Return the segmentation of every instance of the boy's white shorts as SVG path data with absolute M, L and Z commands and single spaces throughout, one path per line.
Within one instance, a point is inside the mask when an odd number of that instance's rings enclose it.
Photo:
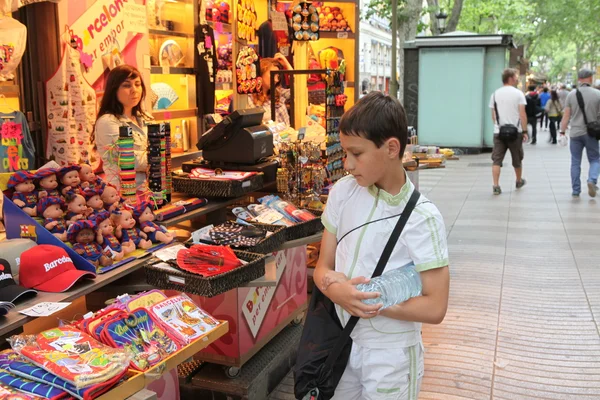
M 424 371 L 424 356 L 422 343 L 407 348 L 385 349 L 370 349 L 353 344 L 348 364 L 338 385 L 332 400 L 378 400 L 382 399 L 407 400 L 417 400 Z

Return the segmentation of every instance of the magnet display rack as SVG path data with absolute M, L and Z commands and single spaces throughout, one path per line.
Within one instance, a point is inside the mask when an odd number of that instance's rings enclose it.
M 196 90 L 196 67 L 194 57 L 195 50 L 194 39 L 194 30 L 197 25 L 198 5 L 197 0 L 183 0 L 162 2 L 154 0 L 147 0 L 148 14 L 151 74 L 151 84 L 164 83 L 173 88 L 178 97 L 169 108 L 158 110 L 153 110 L 152 114 L 157 122 L 170 122 L 174 132 L 178 125 L 182 131 L 181 119 L 187 120 L 190 139 L 190 148 L 188 152 L 172 154 L 174 158 L 186 156 L 192 156 L 198 153 L 195 148 L 198 136 L 198 124 Z M 160 61 L 164 56 L 176 61 L 169 62 Z M 163 46 L 168 40 L 171 45 L 172 51 L 167 46 Z M 181 52 L 181 60 L 177 56 L 177 51 Z M 155 13 L 151 8 L 155 6 Z

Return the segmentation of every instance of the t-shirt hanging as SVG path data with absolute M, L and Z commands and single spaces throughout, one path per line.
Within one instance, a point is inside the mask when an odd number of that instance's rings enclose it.
M 0 113 L 0 172 L 14 172 L 20 170 L 29 170 L 35 168 L 35 148 L 25 115 L 18 111 L 10 113 Z

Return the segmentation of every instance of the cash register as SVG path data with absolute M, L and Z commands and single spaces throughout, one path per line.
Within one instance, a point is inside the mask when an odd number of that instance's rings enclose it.
M 189 172 L 195 167 L 220 168 L 224 170 L 249 171 L 264 172 L 266 183 L 275 181 L 278 163 L 274 160 L 269 159 L 273 154 L 273 136 L 271 132 L 262 122 L 264 109 L 260 107 L 235 111 L 204 133 L 197 144 L 197 148 L 202 151 L 203 161 L 194 161 L 183 163 L 182 168 L 184 172 Z

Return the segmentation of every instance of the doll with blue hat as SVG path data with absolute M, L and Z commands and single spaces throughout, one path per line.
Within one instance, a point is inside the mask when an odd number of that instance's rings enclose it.
M 61 197 L 47 196 L 39 199 L 37 206 L 37 215 L 44 218 L 43 226 L 61 241 L 66 242 L 67 240 L 67 231 L 69 224 L 64 217 L 64 210 L 65 204 Z
M 67 192 L 74 192 L 78 193 L 80 191 L 80 187 L 81 181 L 79 176 L 79 172 L 81 169 L 81 167 L 77 165 L 71 165 L 62 168 L 58 170 L 58 177 L 61 185 L 61 193 L 64 197 Z
M 148 249 L 152 246 L 152 242 L 148 239 L 148 235 L 142 231 L 139 227 L 136 226 L 136 221 L 133 216 L 131 211 L 125 208 L 121 208 L 111 212 L 111 218 L 116 227 L 115 234 L 120 239 L 126 254 L 133 251 L 137 248 Z
M 33 181 L 34 175 L 27 171 L 17 171 L 8 179 L 7 188 L 13 192 L 11 199 L 13 203 L 23 210 L 28 216 L 35 217 L 37 214 L 37 208 L 38 196 Z
M 142 201 L 135 206 L 132 211 L 133 216 L 139 224 L 141 230 L 148 235 L 148 239 L 153 243 L 157 243 L 161 242 L 166 244 L 170 243 L 174 240 L 175 234 L 170 233 L 167 229 L 153 222 L 156 219 L 152 209 L 153 203 Z
M 82 191 L 82 196 L 86 199 L 86 203 L 88 207 L 91 211 L 91 215 L 95 215 L 104 210 L 104 203 L 101 198 L 102 192 L 102 188 L 87 188 Z
M 114 260 L 119 261 L 124 258 L 124 251 L 123 247 L 117 238 L 114 233 L 115 228 L 110 217 L 110 212 L 106 211 L 102 211 L 94 215 L 92 218 L 96 225 L 96 240 L 106 252 L 107 251 L 111 252 Z
M 35 182 L 38 189 L 38 194 L 40 198 L 45 196 L 52 197 L 60 197 L 61 195 L 58 189 L 59 183 L 57 175 L 58 170 L 54 168 L 45 168 L 37 171 L 34 176 Z
M 98 268 L 99 266 L 106 267 L 113 264 L 112 254 L 110 252 L 106 252 L 96 240 L 96 226 L 94 222 L 90 220 L 80 220 L 73 223 L 67 230 L 68 239 L 73 245 L 72 249 Z

